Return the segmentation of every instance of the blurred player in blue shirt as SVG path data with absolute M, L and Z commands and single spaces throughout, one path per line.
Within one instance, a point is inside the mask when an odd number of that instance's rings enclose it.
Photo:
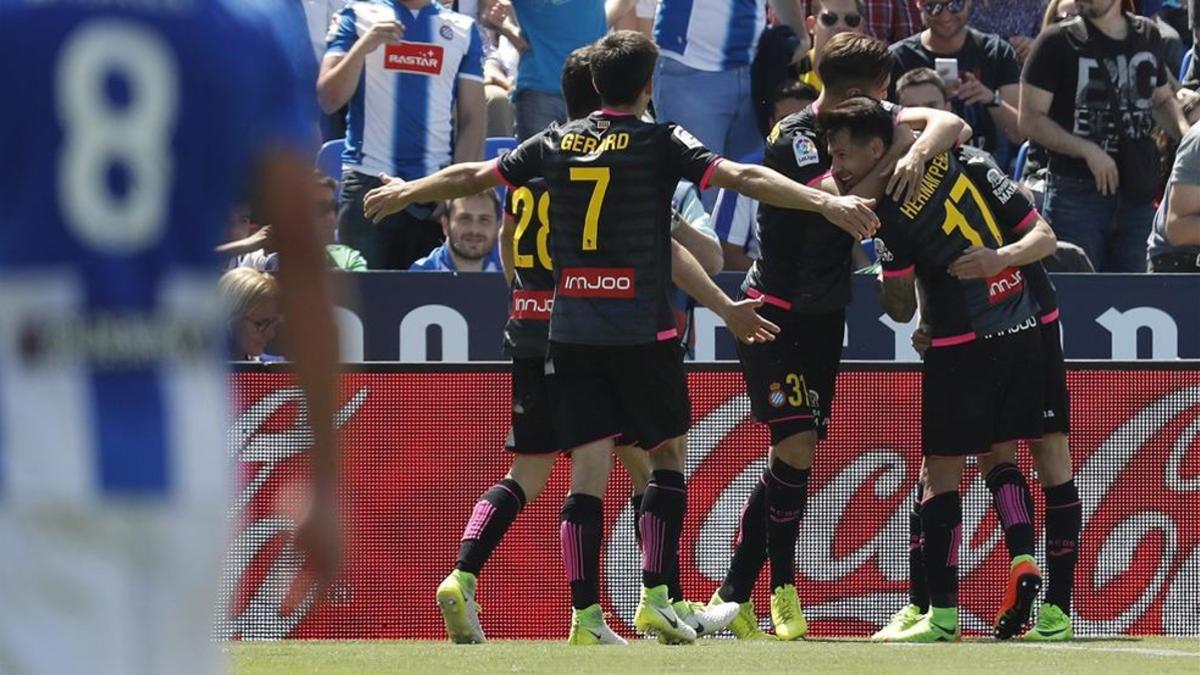
M 22 673 L 209 673 L 220 669 L 209 635 L 226 523 L 225 387 L 221 350 L 224 321 L 216 289 L 216 246 L 231 206 L 251 185 L 256 202 L 277 229 L 283 309 L 297 337 L 292 346 L 308 394 L 316 485 L 312 514 L 300 536 L 319 572 L 328 573 L 337 555 L 332 500 L 335 458 L 331 418 L 336 347 L 322 253 L 311 221 L 311 192 L 312 64 L 300 25 L 293 44 L 289 21 L 298 13 L 273 1 L 139 2 L 0 0 L 0 80 L 21 99 L 0 113 L 0 381 L 0 576 L 0 669 Z

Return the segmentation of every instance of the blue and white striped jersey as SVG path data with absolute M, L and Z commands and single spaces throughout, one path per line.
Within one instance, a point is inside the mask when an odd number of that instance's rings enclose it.
M 724 188 L 719 191 L 715 202 L 711 225 L 722 242 L 740 246 L 747 257 L 756 261 L 760 255 L 760 244 L 757 225 L 758 201 L 752 198 Z
M 344 54 L 379 21 L 400 20 L 405 29 L 403 42 L 383 45 L 367 56 L 364 71 L 348 107 L 346 145 L 342 166 L 372 176 L 383 173 L 411 180 L 427 176 L 450 164 L 453 156 L 453 110 L 459 78 L 482 82 L 483 52 L 481 34 L 472 18 L 444 9 L 439 2 L 431 2 L 419 10 L 409 10 L 396 0 L 364 0 L 351 2 L 339 12 L 328 36 L 326 56 Z
M 688 66 L 702 71 L 720 71 L 749 65 L 753 59 L 760 35 L 766 25 L 766 0 L 661 0 L 654 25 L 654 38 L 664 56 L 679 61 Z
M 221 497 L 228 477 L 225 447 L 224 317 L 217 298 L 215 245 L 221 242 L 232 204 L 243 197 L 254 161 L 265 149 L 287 145 L 307 150 L 315 130 L 314 64 L 298 14 L 272 0 L 231 0 L 130 2 L 0 0 L 0 82 L 20 96 L 0 111 L 0 325 L 0 502 L 85 501 L 107 496 Z M 294 17 L 296 43 L 285 44 Z

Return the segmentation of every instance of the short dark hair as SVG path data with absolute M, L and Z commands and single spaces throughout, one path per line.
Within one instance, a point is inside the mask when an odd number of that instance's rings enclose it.
M 610 33 L 596 43 L 591 54 L 590 71 L 603 104 L 608 105 L 629 105 L 635 103 L 651 77 L 658 57 L 658 48 L 648 37 L 638 31 L 623 30 Z
M 561 81 L 561 86 L 567 109 L 567 114 L 570 119 L 576 119 L 584 117 L 600 107 L 600 98 L 594 86 L 590 66 L 593 49 L 592 45 L 586 45 L 573 51 L 564 62 Z
M 484 197 L 490 201 L 498 221 L 501 216 L 502 207 L 497 192 L 493 189 L 486 189 L 483 192 L 462 196 L 455 199 L 447 200 L 444 204 L 443 214 L 448 218 L 452 217 L 454 202 L 465 199 L 470 199 L 478 197 Z
M 808 8 L 805 16 L 816 16 L 824 7 L 821 0 L 808 0 Z M 856 10 L 862 15 L 866 13 L 864 0 L 855 0 Z
M 824 46 L 818 62 L 817 71 L 826 88 L 836 93 L 844 92 L 852 88 L 866 88 L 884 81 L 893 71 L 895 59 L 883 42 L 868 35 L 856 33 L 841 33 L 831 38 Z
M 848 131 L 852 140 L 856 143 L 862 143 L 878 137 L 887 148 L 893 142 L 894 126 L 892 114 L 877 100 L 864 96 L 855 96 L 831 108 L 822 108 L 817 121 L 818 129 L 828 137 L 844 130 Z
M 769 98 L 769 103 L 772 108 L 781 101 L 790 99 L 811 102 L 819 99 L 819 92 L 813 87 L 805 83 L 795 80 L 786 80 L 777 87 L 771 94 Z
M 945 98 L 949 98 L 947 87 L 944 81 L 938 73 L 933 69 L 925 67 L 921 67 L 905 72 L 896 83 L 896 92 L 907 87 L 925 85 L 927 84 L 936 86 L 942 93 Z

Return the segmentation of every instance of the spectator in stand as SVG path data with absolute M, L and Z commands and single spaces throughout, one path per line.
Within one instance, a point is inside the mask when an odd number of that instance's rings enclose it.
M 1150 272 L 1181 272 L 1200 273 L 1200 125 L 1193 125 L 1185 135 L 1177 150 L 1173 167 L 1164 196 L 1156 212 L 1148 241 L 1147 258 L 1147 267 Z
M 887 44 L 891 44 L 909 37 L 919 32 L 922 28 L 919 8 L 916 0 L 865 0 L 867 25 L 866 32 Z
M 239 267 L 226 272 L 219 281 L 218 288 L 223 302 L 228 309 L 228 329 L 230 361 L 279 361 L 279 357 L 263 354 L 267 346 L 275 338 L 277 329 L 281 321 L 278 284 L 271 274 L 249 268 Z
M 934 69 L 921 67 L 911 70 L 902 75 L 896 83 L 897 102 L 904 107 L 924 107 L 943 110 L 951 110 L 949 91 L 945 83 Z
M 652 38 L 654 21 L 657 8 L 658 0 L 606 0 L 605 9 L 609 25 L 614 31 L 621 30 L 634 30 Z
M 721 189 L 718 193 L 710 223 L 721 243 L 724 259 L 723 268 L 727 271 L 746 271 L 759 256 L 759 241 L 757 231 L 758 201 L 728 189 Z M 818 98 L 819 93 L 810 86 L 796 81 L 782 83 L 771 96 L 771 106 L 767 128 L 767 132 L 780 120 L 792 114 L 804 110 Z M 742 159 L 751 163 L 762 163 L 763 155 L 761 149 L 751 158 Z
M 453 162 L 476 161 L 482 157 L 485 122 L 482 34 L 473 20 L 427 0 L 397 0 L 385 3 L 355 0 L 339 11 L 329 36 L 317 88 L 321 108 L 328 114 L 349 103 L 338 226 L 343 243 L 360 250 L 375 269 L 404 269 L 441 240 L 440 225 L 431 218 L 436 204 L 416 204 L 376 225 L 362 215 L 362 199 L 366 192 L 380 184 L 379 175 L 384 173 L 408 180 L 422 178 Z
M 751 87 L 751 64 L 766 17 L 766 0 L 660 0 L 653 36 L 661 51 L 653 76 L 653 102 L 656 116 L 660 121 L 679 123 L 716 154 L 733 158 L 744 157 L 763 145 L 755 123 L 754 96 Z M 794 0 L 772 0 L 771 5 L 781 22 L 791 26 L 797 35 L 806 35 Z M 710 189 L 701 193 L 705 208 L 711 209 L 717 190 Z M 807 50 L 806 39 L 797 47 Z
M 560 86 L 562 67 L 570 52 L 604 36 L 608 28 L 603 0 L 486 0 L 486 6 L 511 4 L 519 31 L 519 39 L 529 46 L 521 51 L 513 97 L 516 135 L 522 141 L 540 132 L 552 122 L 563 122 L 567 119 L 565 105 Z
M 785 83 L 799 81 L 801 76 L 800 67 L 807 57 L 808 50 L 802 47 L 807 41 L 796 34 L 792 27 L 780 22 L 772 7 L 767 7 L 767 26 L 760 35 L 751 66 L 751 93 L 755 106 L 756 121 L 761 136 L 765 137 L 771 128 L 771 98 L 779 87 Z
M 1173 95 L 1163 57 L 1161 40 L 1152 20 L 1122 13 L 1118 0 L 1077 0 L 1081 17 L 1046 28 L 1035 42 L 1022 74 L 1020 124 L 1031 139 L 1049 150 L 1044 214 L 1060 239 L 1079 245 L 1100 272 L 1135 272 L 1145 270 L 1143 254 L 1155 211 L 1153 200 L 1158 187 L 1158 155 L 1151 132 L 1156 122 L 1174 139 L 1186 132 L 1186 124 Z
M 487 52 L 484 63 L 484 77 L 486 108 L 486 137 L 511 137 L 515 135 L 514 108 L 511 100 L 520 54 L 516 47 L 506 37 L 500 36 L 495 48 Z
M 501 207 L 496 191 L 490 189 L 481 193 L 452 200 L 446 204 L 441 220 L 445 237 L 445 241 L 413 264 L 409 269 L 416 271 L 503 272 L 496 244 L 499 234 Z
M 998 35 L 983 33 L 967 26 L 972 0 L 916 0 L 927 28 L 919 33 L 891 45 L 890 50 L 897 60 L 892 83 L 897 82 L 905 72 L 919 67 L 936 68 L 937 59 L 954 59 L 957 63 L 958 80 L 945 80 L 951 95 L 953 111 L 964 119 L 974 130 L 972 143 L 992 154 L 1001 166 L 1007 167 L 1024 137 L 1019 128 L 1017 107 L 1019 94 L 1020 66 L 1013 47 Z
M 971 26 L 982 33 L 997 34 L 1010 43 L 1014 49 L 1019 60 L 1023 63 L 1027 57 L 1033 41 L 1039 32 L 1042 24 L 1046 0 L 975 0 L 971 12 L 969 22 Z
M 823 83 L 817 71 L 821 51 L 830 38 L 837 34 L 845 32 L 863 33 L 865 29 L 863 0 L 811 0 L 809 14 L 805 20 L 807 29 L 812 37 L 812 47 L 799 65 L 802 82 L 810 86 L 819 93 L 823 88 Z
M 367 261 L 359 251 L 345 244 L 337 243 L 336 234 L 338 202 L 335 197 L 336 183 L 333 179 L 318 172 L 313 172 L 317 185 L 314 197 L 315 202 L 314 207 L 316 214 L 315 223 L 320 241 L 325 245 L 327 261 L 331 269 L 346 271 L 365 271 L 369 268 Z

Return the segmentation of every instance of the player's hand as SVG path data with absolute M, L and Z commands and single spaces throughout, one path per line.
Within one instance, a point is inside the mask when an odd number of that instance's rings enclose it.
M 986 279 L 997 275 L 1007 266 L 1003 257 L 998 251 L 979 246 L 970 246 L 959 258 L 952 262 L 948 269 L 950 274 L 959 279 Z
M 922 324 L 911 334 L 911 344 L 914 350 L 923 358 L 926 352 L 932 345 L 931 333 L 927 325 Z
M 1110 155 L 1099 146 L 1092 144 L 1084 158 L 1094 178 L 1097 191 L 1105 195 L 1115 195 L 1119 186 L 1119 171 L 1116 163 Z
M 873 209 L 876 203 L 875 199 L 866 199 L 852 196 L 832 196 L 823 204 L 820 210 L 821 214 L 834 225 L 850 234 L 857 241 L 871 237 L 878 230 L 880 223 Z
M 721 316 L 727 327 L 741 342 L 749 344 L 769 342 L 774 340 L 776 335 L 780 330 L 779 326 L 761 317 L 756 310 L 763 305 L 763 298 L 757 298 L 731 302 L 721 311 Z
M 987 104 L 994 100 L 994 91 L 985 86 L 973 73 L 965 72 L 961 74 L 962 82 L 956 93 L 956 97 L 961 100 L 964 104 Z
M 405 31 L 403 24 L 397 20 L 389 20 L 375 23 L 361 39 L 365 53 L 372 53 L 381 45 L 387 43 L 393 43 L 402 41 Z
M 896 150 L 902 150 L 903 154 L 891 169 L 891 174 L 885 188 L 885 193 L 898 203 L 902 204 L 915 198 L 918 192 L 921 180 L 925 172 L 927 162 L 921 154 L 912 150 L 915 145 L 915 138 L 910 128 L 906 125 L 899 125 L 894 135 L 894 143 L 899 146 Z
M 381 174 L 379 177 L 383 184 L 371 190 L 365 195 L 363 205 L 364 215 L 377 224 L 383 219 L 388 216 L 401 211 L 411 202 L 405 195 L 406 182 L 400 179 Z

